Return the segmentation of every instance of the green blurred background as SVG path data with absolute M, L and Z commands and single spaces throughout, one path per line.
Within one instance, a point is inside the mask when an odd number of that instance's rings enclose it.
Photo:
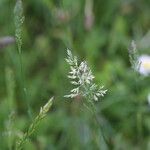
M 23 27 L 23 41 L 22 54 L 23 78 L 21 74 L 19 57 L 17 47 L 15 44 L 0 50 L 0 150 L 14 149 L 14 144 L 17 136 L 21 135 L 27 128 L 40 109 L 47 101 L 51 96 L 55 97 L 53 106 L 47 117 L 42 122 L 31 138 L 25 145 L 24 149 L 36 150 L 76 150 L 80 149 L 93 150 L 103 150 L 107 149 L 120 150 L 150 150 L 150 107 L 147 101 L 147 97 L 150 90 L 150 78 L 139 76 L 138 78 L 131 68 L 128 55 L 128 46 L 133 38 L 136 42 L 140 54 L 150 54 L 150 45 L 147 39 L 146 45 L 142 40 L 148 33 L 150 29 L 150 0 L 53 0 L 23 0 L 23 4 L 25 20 Z M 95 104 L 104 135 L 107 141 L 107 147 L 100 135 L 99 127 L 94 124 L 93 115 L 83 107 L 78 99 L 71 100 L 63 97 L 71 88 L 67 75 L 69 67 L 65 61 L 67 48 L 70 48 L 74 54 L 78 56 L 79 60 L 87 60 L 88 63 L 96 77 L 95 82 L 105 86 L 108 91 L 107 95 Z M 0 37 L 15 35 L 14 16 L 13 11 L 16 0 L 0 0 Z M 23 90 L 24 85 L 27 91 L 25 96 Z

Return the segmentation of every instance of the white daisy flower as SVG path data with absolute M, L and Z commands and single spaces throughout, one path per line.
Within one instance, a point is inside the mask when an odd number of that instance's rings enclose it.
M 140 61 L 139 73 L 145 76 L 146 76 L 150 75 L 150 56 L 148 55 L 141 55 L 138 59 L 139 63 Z

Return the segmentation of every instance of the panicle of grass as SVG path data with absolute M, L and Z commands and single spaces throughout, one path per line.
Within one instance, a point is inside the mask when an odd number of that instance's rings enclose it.
M 96 109 L 95 104 L 94 106 L 94 101 L 98 101 L 99 98 L 104 96 L 106 94 L 107 90 L 105 90 L 103 86 L 99 86 L 95 84 L 93 80 L 95 78 L 89 66 L 88 66 L 86 61 L 79 63 L 76 56 L 73 56 L 71 51 L 68 48 L 67 50 L 67 58 L 66 60 L 67 62 L 70 66 L 70 71 L 68 77 L 71 81 L 70 80 L 71 84 L 75 86 L 76 87 L 72 89 L 70 94 L 69 95 L 65 95 L 65 97 L 69 98 L 73 98 L 79 95 L 85 98 L 85 101 L 83 101 L 83 106 L 93 114 L 96 122 L 95 122 L 98 126 L 101 132 L 101 139 L 103 139 L 103 142 L 101 142 L 107 146 L 107 142 L 104 135 L 101 125 L 97 116 Z M 100 136 L 99 134 L 98 136 Z
M 23 136 L 20 138 L 16 144 L 16 150 L 21 150 L 23 147 L 23 145 L 26 141 L 33 133 L 36 129 L 36 128 L 41 121 L 47 114 L 52 104 L 53 98 L 52 98 L 42 107 L 41 108 L 39 114 L 37 116 L 33 121 L 29 127 L 27 131 L 28 132 L 25 132 Z
M 132 40 L 132 41 L 129 48 L 128 49 L 130 62 L 132 66 L 132 69 L 136 72 L 139 70 L 141 62 L 140 63 L 138 59 L 139 57 L 139 56 L 137 48 L 134 40 Z
M 71 81 L 70 82 L 76 87 L 72 89 L 70 94 L 69 95 L 65 95 L 65 97 L 69 98 L 73 98 L 79 95 L 82 96 L 91 101 L 92 100 L 98 101 L 99 97 L 104 96 L 106 94 L 107 90 L 105 90 L 104 91 L 103 86 L 99 86 L 94 83 L 93 80 L 95 78 L 91 70 L 87 64 L 87 62 L 85 61 L 78 63 L 77 57 L 72 55 L 72 53 L 68 48 L 67 51 L 67 58 L 66 60 L 67 62 L 70 66 L 70 71 L 68 77 Z
M 23 15 L 23 11 L 22 0 L 16 0 L 16 4 L 14 10 L 14 20 L 16 29 L 15 33 L 16 39 L 17 44 L 19 53 L 21 53 L 22 41 L 22 25 L 24 21 L 25 17 Z

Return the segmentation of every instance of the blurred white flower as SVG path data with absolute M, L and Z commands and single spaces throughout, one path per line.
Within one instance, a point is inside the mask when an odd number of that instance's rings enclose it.
M 150 92 L 148 95 L 148 103 L 150 107 Z
M 77 87 L 71 90 L 71 94 L 67 95 L 64 96 L 67 97 L 73 98 L 79 95 L 80 95 L 89 99 L 91 99 L 97 101 L 99 97 L 104 96 L 106 94 L 107 90 L 105 90 L 104 91 L 103 86 L 98 87 L 93 81 L 94 77 L 91 70 L 88 66 L 86 61 L 84 61 L 79 64 L 78 65 L 77 57 L 73 56 L 70 50 L 67 50 L 67 54 L 68 56 L 66 60 L 70 66 L 70 71 L 68 77 L 70 80 L 71 78 L 71 84 L 72 84 Z
M 139 71 L 140 73 L 141 74 L 145 76 L 148 76 L 150 73 L 150 56 L 148 55 L 141 55 L 138 59 L 138 60 L 140 63 Z

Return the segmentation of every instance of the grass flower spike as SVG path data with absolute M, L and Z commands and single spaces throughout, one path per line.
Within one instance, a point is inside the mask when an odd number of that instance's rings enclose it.
M 104 90 L 102 85 L 100 87 L 93 82 L 94 76 L 92 73 L 91 69 L 88 66 L 86 61 L 84 61 L 79 64 L 76 56 L 73 56 L 70 50 L 68 48 L 67 51 L 67 58 L 66 60 L 67 62 L 70 66 L 70 71 L 68 77 L 70 80 L 71 78 L 71 85 L 72 83 L 75 87 L 76 88 L 72 89 L 70 94 L 69 95 L 65 95 L 65 97 L 72 98 L 73 98 L 80 95 L 91 100 L 91 99 L 97 101 L 98 101 L 99 97 L 104 96 L 106 94 L 107 90 Z
M 150 56 L 148 55 L 144 55 L 146 54 L 140 55 L 138 53 L 138 49 L 137 51 L 136 45 L 134 41 L 132 41 L 129 49 L 127 50 L 129 50 L 129 54 L 130 62 L 132 66 L 132 69 L 137 72 L 141 74 L 141 75 L 148 76 L 149 76 L 150 72 Z
M 17 0 L 16 3 L 14 10 L 14 14 L 15 18 L 14 18 L 16 29 L 16 30 L 15 34 L 18 47 L 19 53 L 21 53 L 22 41 L 22 25 L 24 21 L 25 17 L 23 15 L 23 7 L 22 0 Z
M 139 56 L 136 46 L 135 42 L 133 39 L 128 50 L 129 54 L 130 64 L 131 62 L 132 68 L 133 70 L 137 72 L 138 71 L 139 71 L 140 66 L 141 62 L 138 60 Z
M 17 141 L 16 150 L 21 150 L 23 147 L 23 145 L 26 141 L 33 133 L 36 129 L 36 128 L 41 121 L 47 114 L 52 104 L 53 100 L 53 98 L 52 98 L 42 107 L 41 108 L 39 114 L 37 116 L 33 121 L 29 127 L 26 133 L 23 133 L 25 134 L 21 137 L 23 138 L 20 138 L 18 142 Z

